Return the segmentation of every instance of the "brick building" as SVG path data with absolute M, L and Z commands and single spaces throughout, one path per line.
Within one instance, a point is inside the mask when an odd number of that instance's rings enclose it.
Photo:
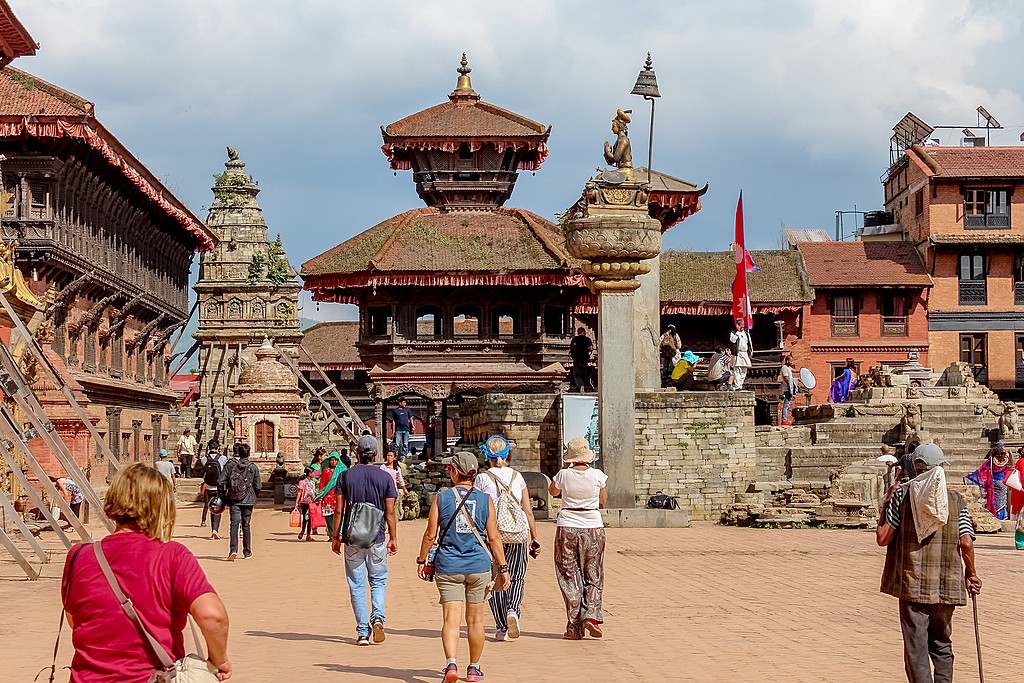
M 845 367 L 847 358 L 853 358 L 863 371 L 881 363 L 901 363 L 907 360 L 909 352 L 918 352 L 922 365 L 928 366 L 927 293 L 933 285 L 921 257 L 910 242 L 802 242 L 796 245 L 815 297 L 804 309 L 802 335 L 790 344 L 797 367 L 808 367 L 819 381 L 811 396 L 815 402 L 827 402 L 830 383 L 837 369 Z
M 13 200 L 2 215 L 4 250 L 35 296 L 44 303 L 32 325 L 39 340 L 120 461 L 149 461 L 167 439 L 167 419 L 177 397 L 168 386 L 166 356 L 172 334 L 187 321 L 188 275 L 194 252 L 212 249 L 216 236 L 96 119 L 93 103 L 9 65 L 0 68 L 0 147 L 3 188 Z M 64 397 L 40 372 L 29 377 L 51 420 L 77 460 L 95 481 L 113 471 Z M 39 440 L 29 445 L 47 468 L 51 456 Z
M 1007 397 L 1024 388 L 1024 192 L 1015 191 L 1024 180 L 1024 147 L 950 147 L 913 145 L 891 166 L 884 180 L 886 209 L 922 255 L 935 284 L 927 299 L 930 365 L 939 369 L 956 360 L 970 363 L 978 380 Z

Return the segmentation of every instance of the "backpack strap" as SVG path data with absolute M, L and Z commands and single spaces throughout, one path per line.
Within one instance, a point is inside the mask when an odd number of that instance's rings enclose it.
M 498 488 L 499 494 L 504 493 L 510 494 L 513 498 L 517 498 L 511 489 L 511 484 L 515 482 L 515 478 L 520 473 L 513 469 L 513 474 L 508 485 L 504 484 L 497 476 L 488 470 L 486 473 L 495 483 Z M 521 504 L 521 499 L 519 501 Z

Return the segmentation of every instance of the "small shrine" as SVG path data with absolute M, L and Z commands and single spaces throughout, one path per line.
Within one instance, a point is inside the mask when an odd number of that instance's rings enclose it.
M 296 385 L 296 378 L 292 371 L 279 360 L 278 352 L 269 338 L 255 351 L 255 362 L 249 364 L 240 372 L 232 396 L 225 401 L 233 416 L 233 430 L 234 442 L 248 444 L 251 449 L 251 460 L 259 466 L 262 475 L 269 475 L 279 463 L 293 471 L 301 469 L 299 434 L 300 413 L 306 406 Z

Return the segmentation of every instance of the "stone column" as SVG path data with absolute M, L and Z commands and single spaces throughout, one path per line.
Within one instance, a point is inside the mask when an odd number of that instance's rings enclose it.
M 443 404 L 442 400 L 433 400 L 431 409 L 434 420 L 434 442 L 432 446 L 433 455 L 437 455 L 446 451 L 446 435 L 445 433 L 446 421 L 443 414 Z
M 635 393 L 631 390 L 634 377 L 634 327 L 622 323 L 631 319 L 636 301 L 633 292 L 605 291 L 598 294 L 598 318 L 597 345 L 599 397 L 598 404 L 601 453 L 600 466 L 609 477 L 607 506 L 611 508 L 635 508 Z
M 659 389 L 661 385 L 659 343 L 661 333 L 660 316 L 660 254 L 654 258 L 643 261 L 642 265 L 649 268 L 649 272 L 638 275 L 636 279 L 640 284 L 634 296 L 634 336 L 633 351 L 635 366 L 635 387 L 639 390 L 650 389 Z
M 571 255 L 583 261 L 582 267 L 589 287 L 598 297 L 598 338 L 597 343 L 599 387 L 598 401 L 601 458 L 600 466 L 608 475 L 608 508 L 636 508 L 635 455 L 635 387 L 638 381 L 634 351 L 636 322 L 634 291 L 641 285 L 636 276 L 646 274 L 650 266 L 646 261 L 658 257 L 661 249 L 661 224 L 648 215 L 648 185 L 633 182 L 631 173 L 603 172 L 585 186 L 583 215 L 572 220 L 566 225 L 566 245 Z
M 374 401 L 375 431 L 378 444 L 378 456 L 383 457 L 383 450 L 386 437 L 386 426 L 384 418 L 384 409 L 383 400 L 375 396 Z M 358 462 L 355 458 L 353 462 Z

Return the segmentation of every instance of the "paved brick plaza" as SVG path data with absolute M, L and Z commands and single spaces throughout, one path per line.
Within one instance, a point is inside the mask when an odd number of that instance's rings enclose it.
M 592 683 L 633 677 L 682 681 L 889 682 L 902 680 L 901 644 L 894 600 L 876 591 L 883 555 L 870 532 L 737 529 L 706 524 L 683 530 L 609 530 L 605 637 L 602 641 L 562 642 L 564 616 L 551 565 L 550 546 L 554 525 L 540 524 L 545 556 L 528 572 L 523 637 L 515 643 L 488 642 L 483 662 L 488 681 L 548 681 Z M 195 552 L 227 604 L 232 619 L 230 649 L 238 681 L 436 681 L 442 662 L 436 589 L 414 578 L 414 561 L 424 523 L 400 523 L 400 555 L 392 559 L 387 643 L 357 649 L 341 564 L 326 542 L 297 542 L 284 513 L 258 509 L 254 518 L 254 560 L 223 563 L 227 542 L 206 540 L 197 527 L 199 508 L 183 509 L 176 536 Z M 27 681 L 48 662 L 58 615 L 58 566 L 48 567 L 38 583 L 17 580 L 17 567 L 0 554 L 0 599 L 6 618 L 0 623 L 3 681 Z M 1014 552 L 1009 534 L 978 539 L 978 567 L 986 585 L 980 600 L 983 641 L 986 645 L 986 681 L 1011 681 L 1011 639 L 1016 619 L 1006 602 L 1022 582 L 1024 555 Z M 958 681 L 977 680 L 970 608 L 956 611 L 954 638 Z M 65 637 L 61 662 L 70 662 L 70 638 Z

